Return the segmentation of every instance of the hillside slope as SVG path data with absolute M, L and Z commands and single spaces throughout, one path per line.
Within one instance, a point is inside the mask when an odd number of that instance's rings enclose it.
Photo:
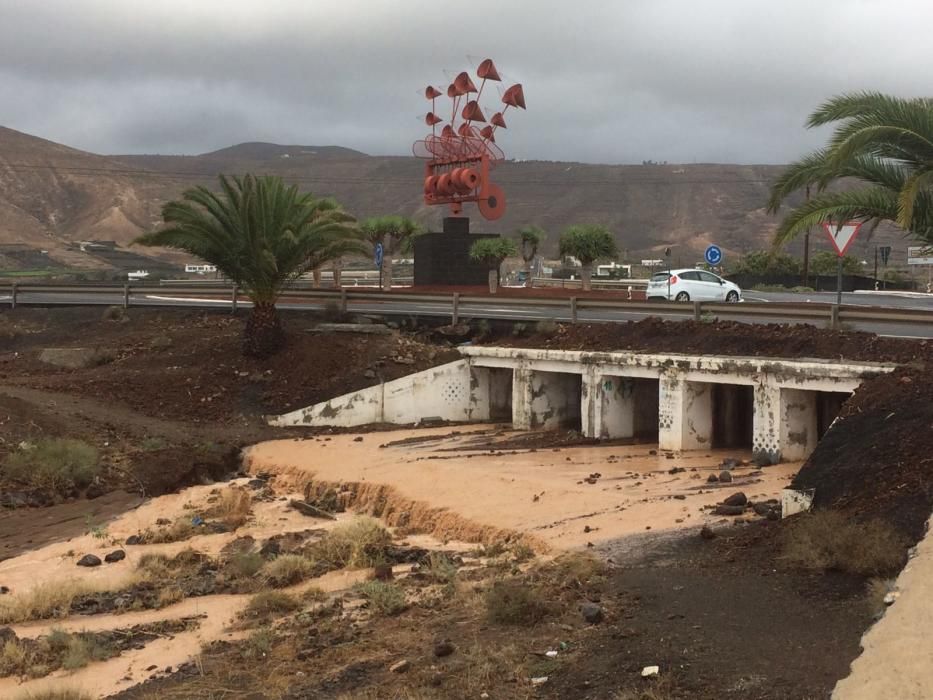
M 90 239 L 114 240 L 123 245 L 159 222 L 160 206 L 194 184 L 212 185 L 217 173 L 276 173 L 316 194 L 336 196 L 358 218 L 387 213 L 409 214 L 434 229 L 446 212 L 438 207 L 425 207 L 421 199 L 422 162 L 410 157 L 371 156 L 345 148 L 247 143 L 196 156 L 125 155 L 99 156 L 0 127 L 0 244 L 18 244 L 49 250 L 51 255 L 74 264 L 74 253 L 66 250 L 71 241 Z M 721 245 L 728 257 L 768 246 L 777 220 L 764 212 L 769 184 L 783 168 L 775 165 L 602 165 L 541 161 L 509 161 L 494 170 L 494 180 L 506 189 L 508 213 L 499 223 L 482 220 L 472 206 L 467 208 L 475 232 L 510 232 L 523 224 L 536 223 L 550 232 L 544 252 L 554 253 L 559 232 L 570 223 L 599 222 L 609 226 L 631 258 L 658 257 L 666 246 L 675 246 L 675 263 L 692 264 L 711 241 Z M 890 229 L 880 229 L 873 241 L 859 240 L 854 253 L 871 260 L 874 243 L 894 243 L 893 264 L 904 255 L 901 235 Z

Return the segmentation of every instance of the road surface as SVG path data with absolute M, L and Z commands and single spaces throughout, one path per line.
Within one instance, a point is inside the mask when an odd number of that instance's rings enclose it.
M 567 300 L 555 300 L 555 306 L 510 306 L 509 299 L 503 298 L 499 304 L 493 299 L 480 305 L 461 303 L 459 313 L 462 318 L 482 318 L 532 322 L 542 320 L 571 321 Z M 451 317 L 451 304 L 447 301 L 432 302 L 407 300 L 402 293 L 377 301 L 348 299 L 348 312 L 394 316 L 420 316 Z M 20 304 L 75 305 L 123 305 L 123 291 L 86 293 L 34 292 L 19 291 L 17 299 Z M 190 294 L 183 296 L 172 293 L 170 289 L 131 293 L 129 305 L 210 308 L 230 308 L 230 300 Z M 666 311 L 663 301 L 650 311 L 627 310 L 623 301 L 618 308 L 580 309 L 577 316 L 578 322 L 609 322 L 636 321 L 651 316 L 671 320 L 682 320 L 687 317 L 682 313 Z M 924 338 L 933 338 L 933 324 L 870 321 L 855 324 L 847 323 L 849 328 L 890 336 Z M 847 294 L 844 304 L 933 309 L 933 300 L 905 297 L 885 297 L 876 301 L 875 295 Z M 817 293 L 806 294 L 756 293 L 750 294 L 749 301 L 825 301 L 825 295 Z M 286 294 L 277 306 L 284 310 L 322 310 L 328 301 L 290 298 Z M 751 323 L 774 323 L 774 319 L 763 319 L 752 315 L 742 316 L 740 310 L 735 320 Z M 249 302 L 241 299 L 237 306 L 250 307 Z M 0 296 L 0 304 L 9 301 L 9 296 Z M 866 295 L 868 304 L 862 303 Z M 812 323 L 821 323 L 815 318 Z

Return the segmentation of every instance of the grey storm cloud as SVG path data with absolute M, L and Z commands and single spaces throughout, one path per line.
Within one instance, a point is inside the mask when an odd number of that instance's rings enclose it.
M 452 75 L 487 56 L 494 58 L 506 80 L 523 83 L 529 110 L 512 116 L 500 142 L 509 157 L 620 163 L 641 161 L 783 163 L 819 144 L 825 135 L 802 128 L 807 114 L 826 97 L 843 91 L 876 90 L 903 95 L 929 94 L 929 27 L 933 22 L 933 4 L 926 0 L 785 0 L 776 3 L 753 0 L 509 0 L 445 3 L 416 0 L 158 0 L 0 0 L 0 124 L 100 153 L 199 153 L 244 141 L 346 146 L 375 154 L 405 154 L 426 129 L 418 120 L 428 106 L 419 94 L 426 84 L 446 85 Z

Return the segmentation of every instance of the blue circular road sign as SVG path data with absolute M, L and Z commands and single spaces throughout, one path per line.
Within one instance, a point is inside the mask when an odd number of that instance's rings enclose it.
M 710 245 L 705 252 L 705 261 L 709 264 L 714 266 L 720 264 L 722 260 L 722 251 L 717 245 Z

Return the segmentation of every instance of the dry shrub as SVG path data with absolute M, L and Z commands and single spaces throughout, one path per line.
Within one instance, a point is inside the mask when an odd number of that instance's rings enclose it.
M 182 589 L 176 586 L 170 586 L 160 591 L 155 604 L 156 608 L 159 609 L 173 605 L 183 600 L 185 595 Z
M 17 697 L 16 700 L 93 700 L 92 696 L 85 693 L 79 689 L 59 688 L 26 693 Z
M 587 552 L 574 552 L 560 555 L 552 562 L 542 567 L 541 571 L 549 571 L 553 573 L 556 584 L 563 588 L 576 589 L 584 588 L 605 578 L 607 571 L 606 563 Z
M 259 572 L 267 561 L 257 552 L 242 552 L 233 555 L 225 564 L 225 569 L 233 578 L 242 579 L 252 578 Z
M 102 661 L 112 656 L 111 650 L 105 645 L 101 644 L 99 640 L 91 637 L 74 635 L 70 635 L 67 648 L 61 662 L 61 666 L 66 670 L 76 670 L 84 667 L 93 661 Z
M 463 654 L 465 661 L 465 673 L 460 680 L 463 690 L 463 697 L 478 698 L 496 688 L 507 688 L 510 681 L 524 676 L 523 660 L 526 654 L 513 645 L 496 646 L 478 641 L 471 646 L 464 649 Z
M 790 564 L 809 569 L 841 571 L 864 576 L 883 576 L 896 573 L 903 565 L 906 559 L 907 540 L 891 526 L 880 520 L 861 522 L 854 521 L 839 511 L 823 510 L 800 515 L 785 536 L 784 557 Z
M 637 689 L 626 689 L 615 692 L 611 697 L 611 700 L 673 700 L 675 696 L 674 692 L 675 690 L 673 681 L 668 676 L 647 682 Z
M 60 493 L 89 486 L 100 471 L 99 457 L 97 449 L 82 440 L 53 438 L 41 440 L 27 449 L 22 449 L 10 455 L 3 464 L 3 471 L 8 478 L 38 488 Z
M 92 587 L 77 581 L 51 581 L 42 583 L 25 593 L 0 598 L 0 624 L 20 623 L 33 620 L 63 617 L 68 615 L 73 601 L 76 597 L 92 592 Z
M 360 517 L 349 523 L 336 527 L 330 531 L 318 542 L 313 545 L 309 552 L 312 558 L 325 564 L 332 569 L 348 568 L 364 568 L 374 566 L 385 561 L 385 549 L 391 542 L 391 535 L 378 521 L 370 517 Z
M 370 609 L 376 614 L 389 616 L 398 614 L 404 611 L 408 606 L 405 593 L 399 585 L 373 580 L 358 584 L 355 588 L 367 601 Z
M 28 655 L 26 650 L 20 643 L 15 640 L 7 640 L 0 650 L 0 677 L 23 675 L 26 670 L 28 659 Z
M 252 501 L 250 493 L 245 489 L 235 486 L 226 489 L 221 492 L 219 501 L 210 512 L 210 516 L 221 519 L 225 524 L 234 529 L 243 525 L 249 517 Z
M 267 563 L 262 570 L 263 579 L 269 585 L 275 587 L 283 587 L 298 583 L 311 575 L 314 567 L 310 560 L 300 555 L 294 554 L 284 554 Z
M 542 593 L 539 589 L 517 581 L 497 582 L 486 592 L 485 601 L 487 615 L 491 622 L 501 624 L 524 625 L 532 625 L 542 620 L 549 612 L 548 606 L 542 597 Z
M 553 319 L 544 319 L 537 322 L 535 329 L 536 334 L 541 337 L 549 338 L 556 335 L 559 330 L 559 326 Z
M 436 583 L 450 584 L 455 581 L 458 573 L 458 567 L 445 553 L 439 552 L 431 552 L 426 561 L 423 571 L 429 579 Z
M 301 603 L 293 597 L 280 591 L 263 591 L 253 596 L 244 611 L 246 617 L 258 618 L 289 613 L 301 607 Z
M 156 544 L 169 543 L 181 541 L 188 539 L 196 533 L 196 526 L 192 523 L 191 516 L 183 515 L 175 519 L 171 525 L 161 527 L 154 531 L 148 530 L 142 534 L 142 541 L 146 544 Z

